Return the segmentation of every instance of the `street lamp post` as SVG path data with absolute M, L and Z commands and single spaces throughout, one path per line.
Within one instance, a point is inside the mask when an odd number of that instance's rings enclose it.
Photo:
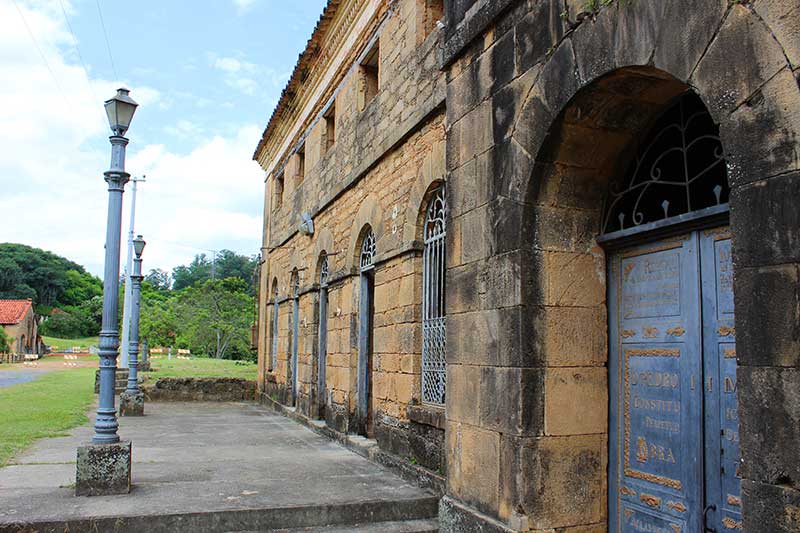
M 100 371 L 99 403 L 95 423 L 95 432 L 90 444 L 78 448 L 75 495 L 99 495 L 129 493 L 130 486 L 131 442 L 120 442 L 115 406 L 115 373 L 119 345 L 118 318 L 118 302 L 122 201 L 124 187 L 131 175 L 125 171 L 125 156 L 128 139 L 124 137 L 138 104 L 129 96 L 129 90 L 120 88 L 115 96 L 105 102 L 105 108 L 113 135 L 109 138 L 112 148 L 110 169 L 104 173 L 109 193 L 106 235 L 102 324 L 99 343 Z
M 143 337 L 141 344 L 141 353 L 140 362 L 137 369 L 144 371 L 150 371 L 149 353 L 147 337 Z
M 141 295 L 141 284 L 144 277 L 142 273 L 142 254 L 146 243 L 140 234 L 133 242 L 135 256 L 133 262 L 133 272 L 131 276 L 131 311 L 130 334 L 128 351 L 129 357 L 129 375 L 126 390 L 120 395 L 120 415 L 125 416 L 144 416 L 144 393 L 139 389 L 138 380 L 139 326 Z

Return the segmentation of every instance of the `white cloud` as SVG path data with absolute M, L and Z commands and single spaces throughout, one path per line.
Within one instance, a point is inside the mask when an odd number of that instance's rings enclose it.
M 164 129 L 169 134 L 183 139 L 196 138 L 200 136 L 204 131 L 202 127 L 188 120 L 180 120 L 173 126 L 168 126 Z
M 207 249 L 231 248 L 242 253 L 255 254 L 260 244 L 263 198 L 263 177 L 256 163 L 252 161 L 253 141 L 258 136 L 259 127 L 253 125 L 243 127 L 231 138 L 215 136 L 201 143 L 189 153 L 184 155 L 173 153 L 163 145 L 148 145 L 130 159 L 131 166 L 147 176 L 147 182 L 140 185 L 137 203 L 137 230 L 148 239 L 147 260 L 149 265 L 170 266 L 186 262 L 195 254 Z
M 123 82 L 90 77 L 73 57 L 71 34 L 66 30 L 58 3 L 16 0 L 58 82 L 58 86 L 36 49 L 13 3 L 0 1 L 0 139 L 0 189 L 4 205 L 0 212 L 0 242 L 19 242 L 51 250 L 87 266 L 94 273 L 103 274 L 107 192 L 102 173 L 109 165 L 108 128 L 101 102 L 112 95 Z M 174 125 L 175 133 L 195 139 L 188 153 L 177 153 L 167 145 L 136 146 L 134 123 L 128 168 L 132 173 L 148 173 L 148 182 L 140 186 L 137 229 L 148 241 L 144 268 L 170 268 L 190 260 L 197 251 L 182 244 L 211 249 L 226 248 L 253 254 L 259 249 L 263 184 L 261 172 L 251 159 L 254 143 L 260 133 L 256 126 L 245 126 L 227 137 L 211 136 L 195 124 L 187 121 Z M 169 105 L 155 87 L 131 86 L 131 95 L 144 107 Z M 165 241 L 179 242 L 183 245 L 168 245 Z
M 241 15 L 248 11 L 256 2 L 256 0 L 232 0 L 235 6 L 239 15 Z
M 221 57 L 214 60 L 213 66 L 220 70 L 231 73 L 237 73 L 241 71 L 250 72 L 254 72 L 257 67 L 253 64 L 230 57 Z
M 251 78 L 245 77 L 237 78 L 226 79 L 226 84 L 233 88 L 240 90 L 243 94 L 251 95 L 255 94 L 258 88 L 258 83 Z
M 251 76 L 257 73 L 258 69 L 257 65 L 232 57 L 218 57 L 214 54 L 209 54 L 209 59 L 213 68 L 224 72 L 224 81 L 230 87 L 238 90 L 245 94 L 250 95 L 255 94 L 258 88 L 258 82 Z

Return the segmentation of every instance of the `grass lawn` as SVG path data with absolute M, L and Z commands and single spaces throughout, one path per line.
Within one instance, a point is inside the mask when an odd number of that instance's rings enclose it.
M 50 346 L 54 349 L 59 350 L 76 347 L 84 348 L 88 348 L 91 346 L 97 346 L 99 342 L 99 337 L 92 337 L 72 339 L 61 339 L 52 337 L 42 336 L 44 343 Z
M 0 389 L 0 467 L 6 465 L 14 454 L 29 446 L 36 439 L 63 435 L 65 431 L 87 422 L 86 413 L 94 397 L 93 390 L 94 368 L 81 368 L 64 371 L 56 371 L 45 374 L 31 382 L 14 385 Z
M 229 377 L 250 379 L 255 380 L 257 376 L 257 364 L 243 361 L 221 360 L 209 358 L 174 359 L 168 360 L 166 356 L 150 357 L 151 367 L 156 371 L 144 373 L 151 381 L 162 377 Z

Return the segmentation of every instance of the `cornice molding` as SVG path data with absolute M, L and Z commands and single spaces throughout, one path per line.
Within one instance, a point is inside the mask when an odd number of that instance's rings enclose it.
M 330 0 L 304 52 L 301 56 L 257 147 L 253 157 L 266 172 L 278 166 L 276 162 L 286 150 L 284 146 L 288 137 L 292 137 L 290 147 L 299 142 L 308 125 L 349 73 L 355 53 L 375 29 L 378 21 L 388 8 L 386 0 Z M 344 47 L 359 23 L 367 16 L 369 20 L 355 42 L 359 45 L 346 51 Z M 304 124 L 299 134 L 293 131 L 299 123 Z M 312 97 L 317 100 L 309 111 Z M 342 52 L 347 52 L 345 57 L 340 60 Z M 323 82 L 328 86 L 322 88 Z

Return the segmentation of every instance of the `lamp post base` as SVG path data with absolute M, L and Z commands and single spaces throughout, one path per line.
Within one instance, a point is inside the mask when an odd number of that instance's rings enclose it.
M 120 416 L 144 416 L 144 396 L 143 392 L 130 393 L 126 391 L 120 394 L 119 412 Z
M 96 496 L 126 494 L 130 492 L 131 484 L 131 441 L 122 441 L 114 444 L 89 444 L 79 447 L 77 453 L 75 495 L 80 496 Z

